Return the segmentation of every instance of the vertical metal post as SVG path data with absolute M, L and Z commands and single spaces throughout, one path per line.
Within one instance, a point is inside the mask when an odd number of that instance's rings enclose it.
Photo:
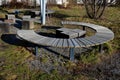
M 43 26 L 44 24 L 45 26 L 46 16 L 46 4 L 47 0 L 41 0 L 42 4 L 41 3 L 42 8 L 41 6 L 42 9 L 41 12 L 42 20 L 41 18 L 42 22 L 41 20 Z
M 43 10 L 42 6 L 43 7 L 42 3 L 44 3 L 42 1 L 44 0 L 40 0 L 40 6 L 41 18 L 42 20 L 42 8 Z
M 103 53 L 103 45 L 101 45 L 103 44 L 99 45 L 99 52 L 102 53 Z
M 38 47 L 36 45 L 35 50 L 35 54 L 37 57 L 38 53 Z
M 74 61 L 74 48 L 70 48 L 70 60 L 73 61 Z
M 86 27 L 84 26 L 83 25 L 83 30 L 86 31 Z M 87 35 L 85 34 L 81 37 L 85 37 Z
M 86 29 L 84 25 L 83 28 L 84 32 Z

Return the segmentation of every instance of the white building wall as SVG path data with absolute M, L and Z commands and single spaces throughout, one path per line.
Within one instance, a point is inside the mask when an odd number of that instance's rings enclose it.
M 77 0 L 77 4 L 83 4 L 83 1 L 81 0 Z
M 53 3 L 53 4 L 59 4 L 59 5 L 62 5 L 64 2 L 66 2 L 67 0 L 48 0 L 48 2 Z M 77 0 L 77 4 L 83 4 L 83 1 L 82 0 Z M 40 0 L 36 0 L 37 5 L 40 5 Z M 0 0 L 0 5 L 2 5 L 2 1 L 5 1 L 5 0 Z M 10 1 L 12 1 L 12 0 L 6 0 L 6 3 L 10 2 Z M 17 0 L 18 2 L 21 2 L 21 0 Z M 110 2 L 110 0 L 107 1 Z M 114 0 L 114 3 L 116 0 Z M 30 0 L 30 1 L 32 1 Z M 35 4 L 33 3 L 33 4 Z M 34 0 L 33 0 L 34 1 Z M 68 0 L 69 1 L 69 0 Z
M 0 7 L 2 5 L 2 1 L 0 0 Z

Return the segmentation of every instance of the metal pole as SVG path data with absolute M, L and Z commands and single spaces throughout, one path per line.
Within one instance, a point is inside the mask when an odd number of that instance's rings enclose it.
M 35 50 L 35 54 L 37 57 L 38 53 L 38 47 L 36 45 Z
M 70 60 L 73 61 L 74 61 L 74 48 L 70 48 Z
M 43 10 L 42 5 L 42 1 L 44 0 L 40 0 L 40 8 L 41 16 L 40 14 L 41 20 L 42 23 L 42 8 Z
M 83 28 L 84 32 L 86 29 L 86 27 L 84 25 Z
M 103 53 L 103 45 L 101 45 L 103 44 L 99 45 L 99 52 L 102 53 Z
M 42 13 L 41 11 L 42 15 L 42 25 L 45 25 L 46 17 L 46 0 L 42 0 Z

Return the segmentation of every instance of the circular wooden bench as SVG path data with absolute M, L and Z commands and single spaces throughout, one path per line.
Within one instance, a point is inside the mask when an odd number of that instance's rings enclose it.
M 74 55 L 73 57 L 74 53 L 73 52 L 74 48 L 88 47 L 93 46 L 100 45 L 109 41 L 113 39 L 114 37 L 114 33 L 109 29 L 105 27 L 89 23 L 80 22 L 66 21 L 62 21 L 63 26 L 64 25 L 68 24 L 73 25 L 77 25 L 85 27 L 88 27 L 96 31 L 95 35 L 87 37 L 81 38 L 66 39 L 60 38 L 55 38 L 43 36 L 38 34 L 32 30 L 19 30 L 17 33 L 18 36 L 24 40 L 25 40 L 29 42 L 39 45 L 47 46 L 56 47 L 66 48 L 70 48 L 70 59 L 73 60 L 74 60 Z

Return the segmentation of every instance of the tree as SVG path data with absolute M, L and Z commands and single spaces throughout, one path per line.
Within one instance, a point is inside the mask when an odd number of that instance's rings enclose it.
M 36 0 L 34 0 L 34 6 L 36 9 L 37 4 Z
M 84 6 L 85 4 L 86 11 L 88 16 L 93 19 L 97 19 L 101 17 L 104 11 L 106 6 L 107 6 L 107 0 L 83 0 Z
M 119 6 L 120 6 L 120 0 L 116 0 L 116 5 Z

